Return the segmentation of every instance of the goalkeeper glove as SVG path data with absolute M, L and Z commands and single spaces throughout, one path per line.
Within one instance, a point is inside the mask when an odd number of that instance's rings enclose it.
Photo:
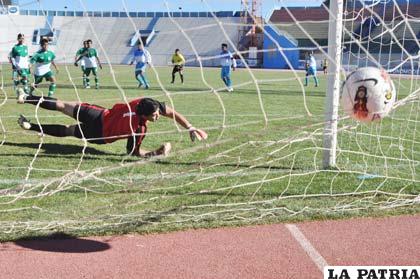
M 193 142 L 197 139 L 199 141 L 207 139 L 208 136 L 207 133 L 202 130 L 196 128 L 191 126 L 191 127 L 188 128 L 189 130 L 190 137 Z

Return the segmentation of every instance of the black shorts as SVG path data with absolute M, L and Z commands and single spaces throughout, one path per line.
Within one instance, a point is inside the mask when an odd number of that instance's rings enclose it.
M 106 109 L 102 107 L 86 103 L 82 103 L 82 104 L 75 106 L 73 113 L 73 118 L 81 122 L 80 126 L 81 130 L 76 128 L 75 132 L 75 136 L 82 139 L 84 135 L 88 142 L 99 144 L 104 144 L 106 143 L 103 138 L 103 113 Z M 83 131 L 83 136 L 81 135 Z
M 173 69 L 173 73 L 180 72 L 184 71 L 183 70 L 183 65 L 175 65 Z

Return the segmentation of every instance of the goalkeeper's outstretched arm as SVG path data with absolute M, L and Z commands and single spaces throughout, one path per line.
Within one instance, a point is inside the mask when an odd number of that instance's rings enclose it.
M 184 116 L 168 106 L 166 106 L 166 113 L 162 115 L 164 116 L 173 119 L 184 128 L 189 130 L 191 140 L 195 142 L 195 139 L 199 140 L 199 141 L 207 139 L 208 136 L 206 132 L 203 130 L 195 128 Z
M 141 148 L 140 146 L 145 134 L 139 129 L 135 131 L 135 134 L 127 139 L 127 144 L 126 146 L 127 154 L 140 157 L 147 157 L 145 158 L 163 155 L 165 156 L 168 155 L 171 149 L 171 144 L 169 143 L 165 143 L 158 148 L 158 149 L 151 151 L 146 150 Z
M 181 114 L 170 107 L 149 98 L 146 98 L 142 100 L 141 107 L 137 107 L 139 114 L 143 116 L 146 122 L 137 129 L 131 132 L 132 134 L 127 141 L 126 149 L 128 154 L 141 157 L 149 157 L 161 155 L 167 155 L 171 149 L 170 143 L 166 143 L 162 145 L 157 149 L 153 151 L 148 151 L 140 148 L 142 142 L 146 135 L 148 121 L 153 122 L 157 121 L 161 115 L 172 119 L 189 131 L 189 134 L 192 141 L 198 140 L 199 141 L 207 139 L 208 136 L 206 132 L 200 129 L 194 128 L 190 122 Z M 147 104 L 157 105 L 151 107 L 152 111 L 147 111 Z

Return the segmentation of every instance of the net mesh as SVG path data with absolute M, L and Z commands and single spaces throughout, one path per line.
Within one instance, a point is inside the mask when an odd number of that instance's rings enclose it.
M 320 75 L 321 87 L 317 89 L 303 84 L 304 72 L 300 70 L 272 71 L 251 68 L 246 58 L 247 52 L 239 50 L 231 31 L 243 26 L 242 22 L 217 17 L 210 0 L 203 0 L 201 5 L 212 14 L 210 18 L 190 20 L 169 16 L 170 27 L 160 29 L 156 39 L 165 38 L 172 49 L 178 47 L 175 38 L 185 43 L 187 62 L 199 66 L 186 70 L 186 78 L 191 75 L 190 87 L 168 87 L 169 68 L 152 65 L 148 71 L 155 88 L 149 92 L 139 92 L 133 81 L 133 69 L 113 63 L 114 56 L 123 54 L 108 41 L 130 39 L 118 36 L 120 24 L 134 34 L 146 28 L 145 23 L 130 16 L 125 1 L 120 2 L 128 17 L 118 22 L 110 22 L 88 16 L 66 20 L 47 21 L 50 29 L 61 28 L 62 32 L 54 49 L 63 70 L 59 77 L 57 96 L 66 100 L 94 103 L 108 107 L 115 103 L 127 103 L 137 96 L 149 94 L 183 113 L 196 126 L 208 131 L 210 136 L 206 142 L 190 144 L 188 133 L 173 121 L 161 121 L 150 128 L 144 144 L 151 149 L 166 141 L 172 142 L 174 149 L 170 156 L 145 159 L 133 158 L 122 153 L 124 143 L 104 146 L 90 145 L 86 140 L 53 138 L 22 131 L 16 124 L 17 115 L 23 112 L 30 115 L 34 123 L 72 123 L 65 115 L 43 111 L 39 106 L 16 106 L 7 64 L 2 65 L 1 77 L 0 130 L 2 134 L 0 145 L 1 162 L 0 203 L 0 234 L 4 238 L 62 230 L 67 232 L 94 233 L 170 230 L 191 227 L 200 227 L 373 214 L 418 212 L 419 192 L 420 133 L 418 128 L 420 107 L 419 52 L 420 17 L 408 1 L 403 4 L 392 1 L 366 2 L 346 1 L 344 11 L 342 70 L 343 75 L 356 68 L 370 65 L 383 67 L 390 73 L 397 88 L 398 100 L 391 115 L 379 123 L 361 124 L 347 118 L 341 110 L 338 132 L 337 169 L 322 169 L 324 117 L 325 76 Z M 319 32 L 329 24 L 329 8 L 324 3 L 320 8 L 327 18 L 314 21 L 298 17 L 292 8 L 282 8 L 293 20 L 287 23 L 267 21 L 267 24 L 300 39 L 299 52 L 314 51 L 319 62 L 328 58 L 325 31 Z M 72 59 L 66 45 L 74 36 L 93 39 L 108 68 L 101 73 L 101 90 L 87 93 L 80 90 L 81 74 L 68 63 Z M 245 67 L 233 73 L 235 93 L 228 95 L 219 80 L 219 70 L 205 67 L 208 62 L 221 59 L 217 52 L 201 53 L 204 37 L 210 34 L 218 34 Z M 18 33 L 34 29 L 33 23 L 7 15 L 8 26 Z M 65 26 L 79 26 L 86 35 L 71 33 Z M 0 42 L 2 48 L 9 49 L 13 41 Z M 154 57 L 170 57 L 170 53 L 154 53 Z M 44 87 L 36 90 L 37 95 L 47 94 Z M 284 49 L 276 42 L 277 51 L 284 53 Z M 170 3 L 163 2 L 164 7 L 170 12 Z M 273 39 L 269 33 L 262 29 L 266 38 Z M 86 13 L 85 2 L 79 1 Z M 43 10 L 41 0 L 38 9 Z

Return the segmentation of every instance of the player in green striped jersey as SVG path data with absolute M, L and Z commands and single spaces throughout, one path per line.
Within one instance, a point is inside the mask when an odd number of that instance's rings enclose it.
M 30 93 L 32 93 L 38 84 L 42 82 L 44 78 L 48 81 L 50 81 L 49 91 L 47 96 L 50 97 L 55 93 L 56 85 L 56 80 L 54 75 L 51 69 L 51 63 L 55 67 L 56 73 L 58 73 L 58 69 L 54 61 L 56 56 L 52 51 L 48 50 L 48 39 L 41 39 L 41 49 L 33 55 L 30 61 L 31 64 L 35 64 L 34 77 L 35 81 Z
M 74 65 L 77 67 L 78 65 L 79 57 L 83 57 L 80 60 L 80 65 L 82 72 L 83 86 L 86 87 L 86 83 L 85 64 L 85 60 L 84 56 L 82 56 L 87 50 L 88 49 L 87 45 L 87 41 L 83 41 L 83 47 L 79 49 L 76 53 L 75 57 L 75 61 Z
M 20 33 L 17 37 L 18 42 L 12 49 L 9 55 L 9 59 L 12 64 L 14 72 L 14 79 L 15 87 L 19 85 L 20 82 L 23 85 L 25 93 L 30 92 L 28 87 L 30 71 L 29 72 L 28 47 L 24 43 L 24 35 Z
M 87 42 L 87 48 L 79 57 L 76 61 L 77 62 L 82 59 L 84 59 L 85 63 L 85 88 L 90 88 L 90 81 L 89 76 L 91 72 L 95 77 L 96 90 L 97 89 L 99 89 L 99 80 L 97 70 L 98 65 L 101 70 L 102 66 L 95 48 L 92 48 L 92 40 L 89 39 L 85 42 Z

